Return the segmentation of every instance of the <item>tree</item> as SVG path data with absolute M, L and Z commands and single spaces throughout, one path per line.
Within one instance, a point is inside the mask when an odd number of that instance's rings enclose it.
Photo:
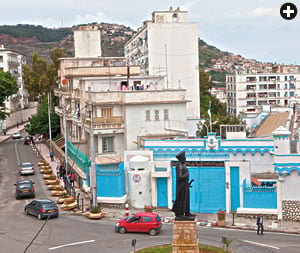
M 64 49 L 59 48 L 55 48 L 51 53 L 51 57 L 52 63 L 48 63 L 44 58 L 40 57 L 38 53 L 34 53 L 32 56 L 32 66 L 26 65 L 23 68 L 23 72 L 24 86 L 28 92 L 30 100 L 34 100 L 38 99 L 40 103 L 42 97 L 49 93 L 53 94 L 53 91 L 56 86 L 57 79 L 57 75 L 59 64 L 59 58 L 65 57 L 66 54 Z
M 7 118 L 8 113 L 4 111 L 7 109 L 5 107 L 5 101 L 12 95 L 17 93 L 18 89 L 17 83 L 14 77 L 8 72 L 0 72 L 0 119 L 3 120 Z
M 48 108 L 48 100 L 46 96 L 41 100 L 41 102 L 37 110 L 37 114 L 33 115 L 31 119 L 30 120 L 30 124 L 26 126 L 26 131 L 31 135 L 39 134 L 43 134 L 44 136 L 48 136 L 49 132 Z M 54 108 L 54 104 L 52 102 L 51 107 L 51 131 L 54 139 L 56 135 L 60 133 L 60 125 L 59 116 L 55 114 Z
M 205 120 L 204 124 L 206 124 L 209 128 L 209 115 L 208 117 L 209 102 L 211 102 L 212 126 L 212 131 L 217 133 L 219 136 L 220 132 L 220 125 L 229 124 L 239 124 L 241 123 L 240 119 L 235 116 L 228 115 L 227 112 L 225 103 L 221 103 L 217 98 L 211 95 L 209 90 L 211 87 L 211 79 L 208 73 L 207 73 L 200 69 L 200 111 L 201 117 Z M 198 130 L 197 135 L 202 137 L 207 135 L 207 131 L 206 127 L 202 127 L 202 128 Z

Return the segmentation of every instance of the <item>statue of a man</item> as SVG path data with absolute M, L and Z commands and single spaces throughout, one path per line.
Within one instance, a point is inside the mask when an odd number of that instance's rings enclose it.
M 175 213 L 177 221 L 178 220 L 192 219 L 196 216 L 190 213 L 190 192 L 189 187 L 190 189 L 191 182 L 189 182 L 189 172 L 185 164 L 186 160 L 185 151 L 182 151 L 176 155 L 176 159 L 177 157 L 178 161 L 176 164 L 176 197 L 172 210 Z

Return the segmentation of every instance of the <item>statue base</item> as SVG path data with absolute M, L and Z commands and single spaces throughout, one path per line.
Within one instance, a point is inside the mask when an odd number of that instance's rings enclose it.
M 196 215 L 189 215 L 187 216 L 181 216 L 175 217 L 175 221 L 194 221 L 196 217 Z
M 175 219 L 173 227 L 173 236 L 172 249 L 172 253 L 199 253 L 198 237 L 197 224 L 197 218 L 193 217 L 193 219 L 194 220 L 177 220 Z M 192 217 L 193 216 L 186 216 L 188 217 Z

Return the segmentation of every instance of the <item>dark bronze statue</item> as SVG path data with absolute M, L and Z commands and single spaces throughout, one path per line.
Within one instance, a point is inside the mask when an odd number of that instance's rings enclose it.
M 176 164 L 176 198 L 174 202 L 172 210 L 175 214 L 176 217 L 175 220 L 189 220 L 194 219 L 195 215 L 191 214 L 190 211 L 190 192 L 189 188 L 190 188 L 193 181 L 189 182 L 189 172 L 185 164 L 186 160 L 185 151 L 182 151 L 176 155 L 176 159 L 177 157 L 178 161 Z

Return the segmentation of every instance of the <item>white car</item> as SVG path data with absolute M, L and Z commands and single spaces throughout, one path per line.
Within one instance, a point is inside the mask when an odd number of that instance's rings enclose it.
M 17 132 L 12 134 L 12 139 L 20 139 L 22 137 L 20 132 Z
M 34 174 L 34 168 L 32 163 L 22 163 L 19 168 L 19 171 L 20 175 Z

